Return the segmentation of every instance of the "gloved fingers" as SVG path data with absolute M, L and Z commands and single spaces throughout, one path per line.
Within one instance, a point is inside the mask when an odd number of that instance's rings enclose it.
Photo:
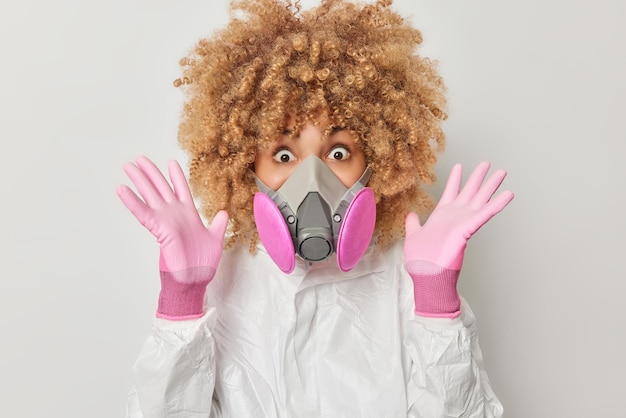
M 461 184 L 462 178 L 462 166 L 459 164 L 455 164 L 451 170 L 445 186 L 444 191 L 439 201 L 438 205 L 442 205 L 447 204 L 453 201 L 458 196 Z
M 223 239 L 225 234 L 228 223 L 229 217 L 228 213 L 224 210 L 220 210 L 215 216 L 212 221 L 209 228 L 212 231 L 210 232 L 215 234 L 215 236 L 221 238 L 223 244 Z
M 153 185 L 156 191 L 165 201 L 169 202 L 174 199 L 174 192 L 164 176 L 157 166 L 145 156 L 141 156 L 136 159 L 136 163 Z
M 182 202 L 188 203 L 193 202 L 193 198 L 190 191 L 189 186 L 186 179 L 181 167 L 177 161 L 173 160 L 168 162 L 168 168 L 170 179 L 172 183 L 176 197 Z
M 151 207 L 157 207 L 162 200 L 163 200 L 161 196 L 155 188 L 153 184 L 141 169 L 132 163 L 127 163 L 122 167 L 136 188 L 138 193 L 146 204 Z
M 475 216 L 473 216 L 469 232 L 470 236 L 497 214 L 503 210 L 510 202 L 514 198 L 514 194 L 511 191 L 507 190 L 501 192 L 476 212 Z
M 145 225 L 147 218 L 148 220 L 150 210 L 145 204 L 128 186 L 124 185 L 120 185 L 116 191 L 122 202 L 141 224 Z
M 472 207 L 476 208 L 480 208 L 488 202 L 502 183 L 507 174 L 506 170 L 499 169 L 488 178 L 482 185 L 476 194 L 472 199 L 470 203 Z
M 419 217 L 415 212 L 411 212 L 407 214 L 405 221 L 405 229 L 406 233 L 405 236 L 407 236 L 421 228 L 421 225 Z
M 460 202 L 467 203 L 475 196 L 484 180 L 488 171 L 490 167 L 490 162 L 482 162 L 477 165 L 473 172 L 470 175 L 463 188 L 459 194 L 458 199 Z
M 493 198 L 485 205 L 483 210 L 487 213 L 491 214 L 490 218 L 495 215 L 501 211 L 511 202 L 514 197 L 514 192 L 507 190 L 501 192 Z

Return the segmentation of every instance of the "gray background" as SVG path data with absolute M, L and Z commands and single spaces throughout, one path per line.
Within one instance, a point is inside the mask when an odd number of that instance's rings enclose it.
M 622 0 L 580 1 L 402 1 L 395 6 L 424 32 L 424 53 L 438 60 L 449 89 L 448 147 L 437 168 L 442 183 L 453 163 L 462 162 L 469 169 L 484 158 L 510 172 L 505 184 L 517 194 L 511 205 L 470 240 L 460 288 L 476 311 L 487 370 L 509 418 L 623 417 L 626 367 L 625 350 L 624 184 L 626 68 L 624 19 L 626 7 Z M 200 38 L 226 20 L 226 1 L 36 1 L 3 3 L 0 15 L 0 136 L 3 146 L 0 176 L 2 180 L 0 282 L 0 415 L 9 417 L 122 417 L 126 394 L 132 383 L 131 367 L 150 328 L 158 293 L 157 244 L 117 200 L 115 186 L 126 181 L 121 165 L 144 153 L 163 167 L 169 158 L 185 159 L 175 140 L 181 97 L 171 83 L 178 75 L 178 59 Z

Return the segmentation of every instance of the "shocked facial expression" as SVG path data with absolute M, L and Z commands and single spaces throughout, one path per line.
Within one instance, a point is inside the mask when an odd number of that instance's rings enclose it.
M 300 130 L 297 136 L 290 135 L 295 125 L 295 117 L 289 118 L 284 133 L 266 148 L 258 151 L 254 164 L 255 173 L 260 180 L 271 189 L 276 190 L 282 185 L 301 162 L 309 156 L 315 156 L 322 160 L 347 188 L 353 186 L 363 173 L 366 167 L 365 155 L 348 130 L 333 130 L 327 137 L 323 134 L 329 122 L 327 117 L 321 116 L 316 125 L 308 121 Z

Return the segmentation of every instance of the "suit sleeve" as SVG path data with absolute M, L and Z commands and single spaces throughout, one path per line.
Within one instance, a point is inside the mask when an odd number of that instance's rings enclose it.
M 212 331 L 215 320 L 215 309 L 211 308 L 200 319 L 185 321 L 169 321 L 156 318 L 152 332 L 144 344 L 133 368 L 135 384 L 128 395 L 127 418 L 205 418 L 221 416 L 217 404 L 214 406 L 213 395 L 215 383 L 215 352 Z
M 502 405 L 494 393 L 485 369 L 478 338 L 474 315 L 466 302 L 462 301 L 461 316 L 452 320 L 439 318 L 428 318 L 416 316 L 408 322 L 405 345 L 409 368 L 407 388 L 408 416 L 417 418 L 452 417 L 477 418 L 502 418 L 503 410 Z

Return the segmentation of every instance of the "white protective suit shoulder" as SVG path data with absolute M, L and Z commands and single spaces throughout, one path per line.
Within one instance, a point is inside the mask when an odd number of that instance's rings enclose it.
M 483 366 L 473 315 L 464 302 L 461 317 L 454 320 L 417 317 L 414 313 L 412 281 L 404 269 L 402 246 L 398 244 L 384 253 L 372 246 L 353 271 L 342 273 L 333 258 L 311 265 L 300 262 L 292 274 L 286 276 L 276 267 L 262 247 L 253 256 L 242 248 L 225 251 L 214 279 L 207 288 L 205 315 L 198 320 L 177 322 L 156 319 L 152 334 L 146 342 L 134 367 L 136 385 L 129 394 L 128 417 L 208 418 L 213 417 L 502 417 L 502 407 L 492 390 Z

